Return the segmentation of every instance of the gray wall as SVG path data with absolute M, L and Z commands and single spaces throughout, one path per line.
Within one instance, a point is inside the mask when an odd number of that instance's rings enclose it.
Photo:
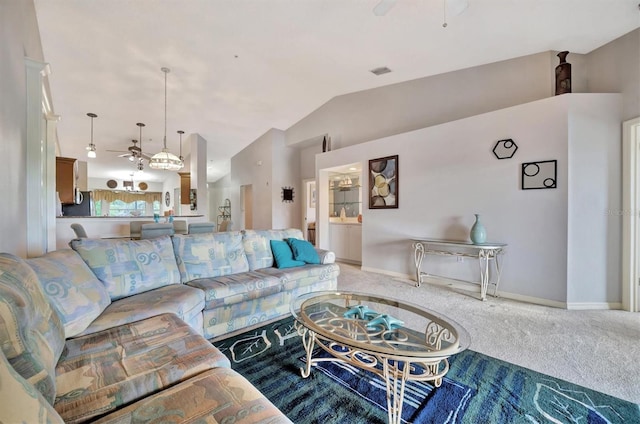
M 544 52 L 489 64 L 335 97 L 286 131 L 287 144 L 291 145 L 327 133 L 331 136 L 333 149 L 451 121 L 552 96 L 555 90 L 554 69 L 558 62 L 555 52 Z M 583 56 L 574 54 L 569 56 L 572 62 L 574 92 L 583 92 L 586 88 Z
M 253 229 L 263 229 L 301 227 L 301 214 L 302 190 L 300 182 L 299 161 L 299 154 L 297 149 L 286 146 L 284 140 L 284 132 L 276 129 L 271 129 L 232 158 L 231 163 L 231 197 L 232 205 L 240 205 L 240 186 L 251 184 L 253 196 Z M 294 202 L 290 203 L 282 202 L 281 193 L 283 187 L 294 187 Z M 232 219 L 234 223 L 234 229 L 242 229 L 241 212 L 238 207 L 232 209 Z
M 640 116 L 640 29 L 637 29 L 593 51 L 587 55 L 588 78 L 587 83 L 589 92 L 615 93 L 623 93 L 623 120 L 628 120 Z
M 619 217 L 607 217 L 606 208 L 620 209 L 619 144 L 610 142 L 619 136 L 620 96 L 615 94 L 569 94 L 540 100 L 464 119 L 354 145 L 316 156 L 316 168 L 322 170 L 346 163 L 360 162 L 366 171 L 369 159 L 399 154 L 399 208 L 384 210 L 363 209 L 362 266 L 367 269 L 406 277 L 414 274 L 411 238 L 439 238 L 467 240 L 476 213 L 480 214 L 490 241 L 509 243 L 501 287 L 511 297 L 559 306 L 580 307 L 617 307 L 621 299 L 619 271 L 620 227 Z M 544 190 L 520 190 L 521 163 L 554 159 L 558 161 L 557 189 Z M 427 272 L 458 278 L 478 280 L 478 263 L 469 259 L 460 264 L 454 258 L 429 256 L 426 262 Z M 319 203 L 318 235 L 320 247 L 329 248 L 327 217 L 327 185 L 322 171 L 318 171 Z M 514 139 L 519 147 L 513 159 L 497 160 L 491 151 L 496 141 L 506 137 Z M 368 193 L 366 178 L 363 193 Z
M 26 166 L 26 100 L 25 57 L 40 61 L 44 61 L 34 6 L 31 1 L 0 0 L 0 65 L 0 156 L 5 164 L 0 168 L 0 196 L 3 200 L 0 204 L 0 251 L 14 253 L 22 256 L 26 256 L 26 218 L 25 214 Z

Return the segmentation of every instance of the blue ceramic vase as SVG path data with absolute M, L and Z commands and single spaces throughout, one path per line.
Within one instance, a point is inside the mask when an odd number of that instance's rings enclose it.
M 470 238 L 473 244 L 481 244 L 486 242 L 486 230 L 484 226 L 480 221 L 480 217 L 479 214 L 475 214 L 475 221 L 470 231 Z

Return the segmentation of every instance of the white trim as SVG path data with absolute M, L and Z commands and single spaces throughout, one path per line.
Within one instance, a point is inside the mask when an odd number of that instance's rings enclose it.
M 480 290 L 479 283 L 466 282 L 461 280 L 452 279 L 440 277 L 427 277 L 427 280 L 423 280 L 425 283 L 437 286 L 453 288 L 467 291 L 471 291 L 479 294 Z M 569 309 L 567 303 L 512 293 L 499 291 L 497 297 L 523 302 L 563 309 Z M 379 269 L 368 267 L 361 267 L 362 271 L 371 272 L 386 275 L 410 282 L 415 285 L 415 276 Z M 613 307 L 606 308 L 602 306 L 606 304 L 594 304 L 589 307 L 585 307 L 581 309 L 616 309 L 614 306 L 619 304 L 609 304 Z M 579 308 L 581 304 L 571 304 L 575 309 Z M 492 296 L 487 296 L 488 300 L 492 299 Z
M 567 309 L 572 310 L 618 310 L 622 309 L 622 302 L 578 302 L 576 303 L 567 303 Z
M 639 187 L 637 183 L 640 177 L 639 158 L 640 149 L 638 145 L 640 126 L 640 118 L 636 118 L 623 122 L 623 156 L 622 171 L 623 209 L 622 254 L 622 309 L 634 312 L 640 311 L 640 306 L 638 300 L 638 283 L 640 279 L 640 274 L 638 268 L 638 256 L 639 242 L 638 225 L 640 224 L 638 207 L 639 203 L 638 194 Z
M 376 273 L 402 279 L 407 280 L 415 284 L 415 276 L 413 275 L 406 274 L 380 269 L 362 266 L 361 265 L 361 270 L 363 271 Z
M 50 99 L 44 100 L 46 92 L 43 88 L 43 80 L 48 75 L 49 69 L 48 64 L 36 61 L 29 58 L 24 58 L 26 77 L 26 170 L 26 205 L 27 227 L 27 257 L 35 257 L 45 254 L 49 247 L 49 226 L 51 222 L 50 216 L 55 216 L 55 204 L 54 200 L 55 192 L 47 192 L 50 183 L 48 179 L 50 162 L 47 158 L 54 153 L 48 151 L 47 139 L 46 115 L 49 111 L 43 109 L 51 104 Z

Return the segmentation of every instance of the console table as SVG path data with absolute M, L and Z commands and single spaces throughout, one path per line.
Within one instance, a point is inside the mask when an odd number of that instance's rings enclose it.
M 483 301 L 486 300 L 486 295 L 489 284 L 494 285 L 494 297 L 497 293 L 498 287 L 500 281 L 502 257 L 505 251 L 507 244 L 501 243 L 492 243 L 474 244 L 467 242 L 446 240 L 430 239 L 412 239 L 412 244 L 414 251 L 414 258 L 416 269 L 416 286 L 419 287 L 422 282 L 422 278 L 433 275 L 420 271 L 425 255 L 437 255 L 467 257 L 475 258 L 479 260 L 480 274 L 480 296 Z M 496 271 L 495 281 L 491 281 L 489 265 L 493 259 Z

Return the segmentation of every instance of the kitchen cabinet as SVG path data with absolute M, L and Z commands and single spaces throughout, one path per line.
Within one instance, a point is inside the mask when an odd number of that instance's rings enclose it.
M 362 259 L 362 229 L 360 224 L 330 223 L 330 249 L 335 253 L 336 258 L 346 262 L 361 263 Z
M 75 190 L 77 186 L 77 177 L 78 173 L 77 162 L 76 158 L 56 157 L 56 190 L 62 204 L 74 204 Z
M 180 180 L 180 203 L 188 205 L 190 204 L 190 191 L 191 187 L 190 178 L 190 172 L 179 172 Z

